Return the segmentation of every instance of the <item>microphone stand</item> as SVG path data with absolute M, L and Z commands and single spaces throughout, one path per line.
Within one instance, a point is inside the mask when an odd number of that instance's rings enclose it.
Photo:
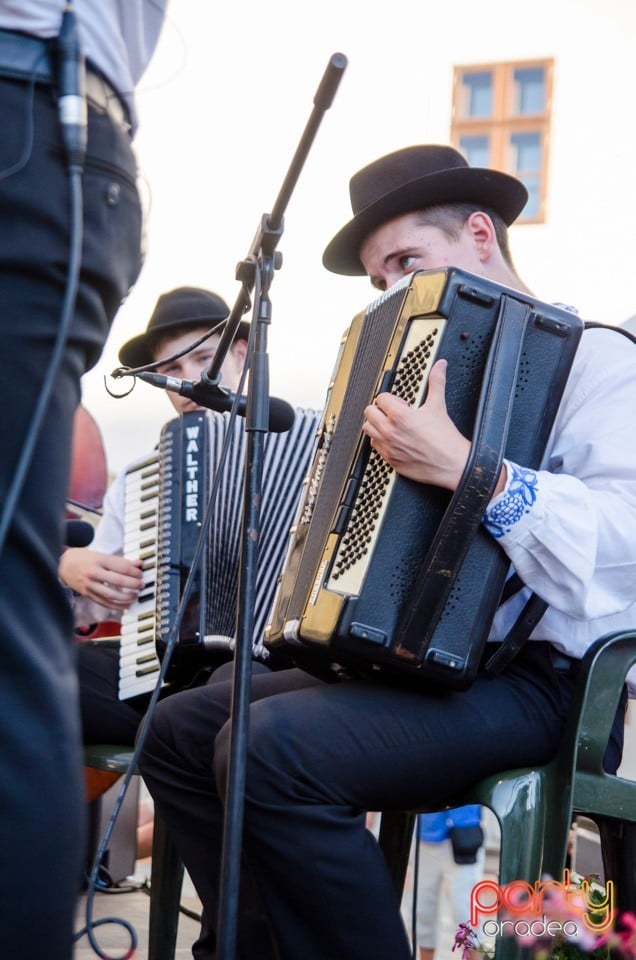
M 201 376 L 201 381 L 218 390 L 222 363 L 235 337 L 241 318 L 249 306 L 249 290 L 255 289 L 251 339 L 253 346 L 249 361 L 249 381 L 245 429 L 247 433 L 243 519 L 238 591 L 237 631 L 234 656 L 229 767 L 224 821 L 217 933 L 217 960 L 234 960 L 236 947 L 249 707 L 257 566 L 260 535 L 260 506 L 264 443 L 269 421 L 269 372 L 267 352 L 267 328 L 271 321 L 270 284 L 283 259 L 276 249 L 283 231 L 283 215 L 324 113 L 330 106 L 347 63 L 346 57 L 338 53 L 332 55 L 313 101 L 314 106 L 271 213 L 263 216 L 247 257 L 237 268 L 237 277 L 243 284 L 223 331 L 214 359 Z

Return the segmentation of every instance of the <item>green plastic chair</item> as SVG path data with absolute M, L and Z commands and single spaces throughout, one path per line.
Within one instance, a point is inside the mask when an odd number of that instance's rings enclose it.
M 173 960 L 175 955 L 179 915 L 180 898 L 184 871 L 183 864 L 160 818 L 155 815 L 153 836 L 150 887 L 151 885 L 148 945 L 148 960 Z M 84 761 L 87 767 L 119 774 L 127 774 L 134 754 L 132 749 L 116 745 L 101 745 L 85 746 Z
M 565 864 L 567 844 L 567 829 L 574 815 L 583 815 L 593 820 L 599 828 L 605 877 L 615 883 L 616 903 L 619 910 L 636 911 L 636 782 L 603 771 L 603 759 L 626 672 L 636 661 L 636 631 L 606 635 L 594 644 L 584 658 L 582 672 L 575 690 L 573 707 L 558 756 L 550 765 L 550 815 L 545 818 L 543 871 L 553 876 L 559 876 Z
M 499 882 L 502 886 L 517 879 L 533 883 L 547 875 L 561 880 L 565 866 L 570 829 L 576 814 L 584 815 L 598 823 L 606 878 L 614 882 L 619 910 L 636 910 L 636 782 L 604 773 L 602 762 L 627 671 L 636 661 L 636 634 L 635 630 L 608 634 L 595 642 L 583 658 L 575 686 L 572 709 L 557 756 L 546 767 L 515 769 L 484 779 L 450 801 L 446 808 L 477 803 L 490 807 L 499 823 L 501 840 Z M 423 811 L 386 811 L 382 813 L 379 841 L 388 863 L 395 890 L 401 896 L 404 884 L 416 814 Z M 525 955 L 511 937 L 497 940 L 496 960 L 518 960 Z

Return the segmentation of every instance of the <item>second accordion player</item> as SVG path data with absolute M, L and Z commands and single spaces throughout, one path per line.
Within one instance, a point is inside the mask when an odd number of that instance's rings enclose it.
M 317 447 L 300 502 L 265 639 L 269 651 L 290 652 L 298 664 L 320 673 L 394 671 L 459 689 L 468 687 L 476 675 L 510 565 L 504 551 L 481 523 L 505 457 L 529 468 L 538 469 L 584 325 L 575 314 L 464 271 L 451 269 L 417 272 L 389 289 L 355 317 L 344 336 L 318 434 Z M 424 402 L 429 368 L 440 357 L 448 360 L 446 396 L 448 414 L 461 432 L 473 440 L 467 467 L 455 493 L 402 478 L 373 450 L 362 430 L 365 409 L 379 392 L 388 391 L 417 406 Z

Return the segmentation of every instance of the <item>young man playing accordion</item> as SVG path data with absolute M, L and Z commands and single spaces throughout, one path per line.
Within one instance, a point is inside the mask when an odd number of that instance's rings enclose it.
M 441 808 L 447 799 L 487 775 L 510 768 L 546 763 L 554 757 L 569 709 L 578 660 L 595 637 L 636 624 L 636 352 L 612 331 L 592 328 L 583 334 L 540 468 L 505 462 L 483 520 L 526 585 L 551 605 L 528 642 L 501 674 L 489 678 L 481 671 L 467 691 L 405 682 L 386 676 L 381 680 L 348 679 L 328 684 L 296 668 L 254 677 L 249 721 L 244 820 L 245 883 L 254 883 L 266 911 L 273 944 L 239 916 L 239 956 L 313 960 L 407 960 L 412 954 L 382 852 L 365 826 L 365 810 Z M 524 185 L 503 173 L 471 167 L 450 147 L 429 145 L 406 148 L 375 161 L 351 178 L 353 218 L 326 247 L 324 265 L 343 275 L 367 275 L 381 292 L 414 271 L 452 265 L 525 293 L 507 248 L 507 229 L 525 206 Z M 192 953 L 199 960 L 213 958 L 224 794 L 228 768 L 231 683 L 221 682 L 173 695 L 158 705 L 141 761 L 141 770 L 206 907 L 202 934 Z M 432 367 L 425 404 L 414 408 L 387 394 L 378 395 L 366 411 L 364 430 L 372 445 L 400 475 L 453 491 L 466 465 L 470 444 L 447 416 L 445 400 L 446 361 Z M 495 618 L 489 639 L 499 642 L 517 615 L 522 596 L 504 603 Z M 605 760 L 615 770 L 620 758 L 624 704 Z

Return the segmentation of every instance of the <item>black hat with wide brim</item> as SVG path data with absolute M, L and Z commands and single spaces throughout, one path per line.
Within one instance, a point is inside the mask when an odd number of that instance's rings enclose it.
M 158 341 L 165 336 L 174 336 L 192 329 L 208 327 L 211 331 L 221 327 L 229 315 L 230 309 L 224 300 L 216 293 L 196 287 L 179 287 L 160 296 L 144 333 L 132 338 L 123 345 L 119 352 L 119 361 L 127 367 L 134 368 L 148 365 L 154 361 L 153 351 Z M 250 326 L 247 321 L 241 321 L 236 334 L 237 339 L 248 339 Z
M 364 239 L 377 227 L 403 214 L 437 205 L 458 202 L 471 202 L 497 212 L 508 226 L 519 216 L 528 199 L 527 189 L 519 180 L 507 174 L 490 169 L 470 167 L 463 155 L 452 147 L 441 145 L 420 145 L 406 148 L 380 158 L 356 173 L 350 180 L 350 197 L 354 217 L 334 237 L 323 252 L 323 265 L 332 272 L 352 276 L 362 275 L 366 272 L 360 260 L 359 252 Z

